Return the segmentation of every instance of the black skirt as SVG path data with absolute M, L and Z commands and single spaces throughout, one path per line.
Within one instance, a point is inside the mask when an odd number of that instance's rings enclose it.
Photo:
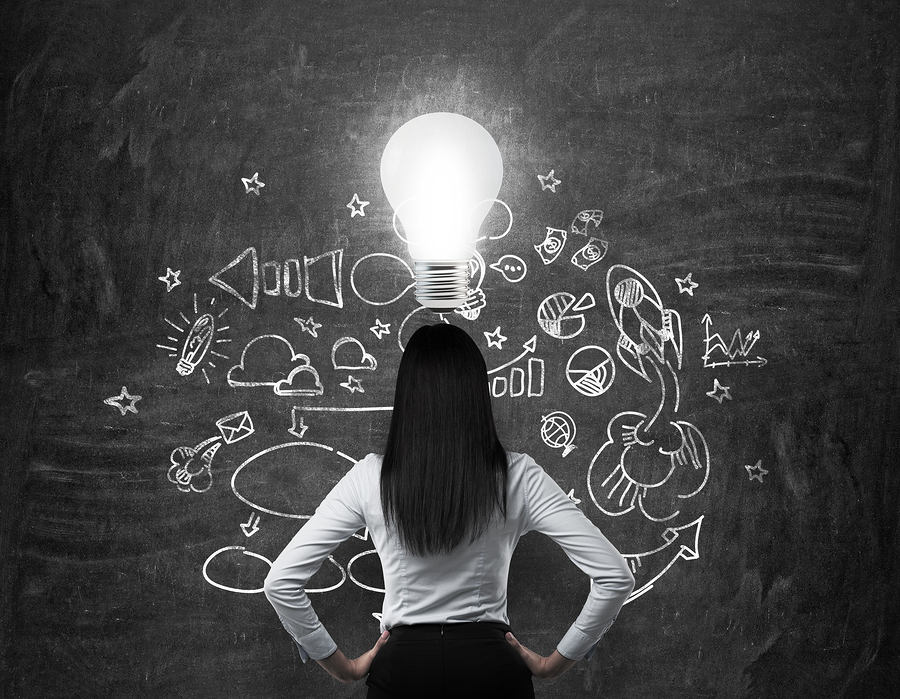
M 522 658 L 506 639 L 504 635 L 512 630 L 506 624 L 494 622 L 394 626 L 388 640 L 375 657 L 366 682 L 368 688 L 367 699 L 428 699 L 495 697 L 514 699 L 534 699 L 531 674 Z

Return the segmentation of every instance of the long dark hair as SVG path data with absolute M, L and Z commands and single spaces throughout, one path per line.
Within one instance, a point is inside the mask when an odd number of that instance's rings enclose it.
M 381 501 L 388 526 L 395 526 L 407 549 L 415 555 L 448 553 L 464 542 L 470 543 L 483 533 L 494 515 L 506 516 L 507 455 L 497 435 L 492 413 L 485 362 L 475 342 L 461 328 L 442 323 L 419 328 L 409 340 L 399 366 L 392 417 L 381 472 Z

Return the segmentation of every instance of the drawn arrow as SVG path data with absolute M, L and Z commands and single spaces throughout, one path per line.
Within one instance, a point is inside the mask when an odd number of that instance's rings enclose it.
M 516 363 L 529 354 L 534 353 L 536 346 L 536 335 L 534 335 L 522 345 L 524 351 L 515 358 L 487 372 L 489 374 L 493 374 L 499 372 L 508 367 Z
M 250 518 L 247 523 L 242 523 L 240 526 L 246 537 L 250 537 L 259 531 L 258 525 L 261 517 L 254 512 L 251 512 Z M 254 515 L 256 519 L 254 523 Z
M 679 559 L 688 560 L 694 560 L 699 559 L 699 536 L 704 514 L 691 523 L 678 527 L 667 528 L 662 535 L 666 542 L 657 548 L 646 552 L 635 554 L 623 554 L 633 571 L 636 571 L 643 566 L 643 559 L 656 554 L 667 555 L 666 551 L 671 549 L 678 539 L 682 540 L 677 551 L 660 571 L 649 580 L 633 591 L 625 603 L 629 603 L 652 589 L 655 582 L 671 568 Z M 693 540 L 691 541 L 691 530 L 693 530 Z

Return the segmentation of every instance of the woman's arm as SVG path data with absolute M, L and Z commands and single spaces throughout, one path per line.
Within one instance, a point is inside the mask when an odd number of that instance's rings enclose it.
M 331 655 L 326 658 L 315 661 L 335 678 L 342 682 L 351 682 L 359 680 L 368 675 L 371 664 L 375 656 L 386 642 L 390 634 L 385 630 L 371 649 L 356 659 L 349 659 L 338 649 Z
M 324 660 L 337 652 L 337 646 L 314 612 L 306 591 L 307 583 L 337 546 L 365 525 L 362 502 L 358 488 L 360 462 L 350 470 L 325 498 L 312 516 L 275 560 L 265 580 L 264 591 L 269 601 L 275 609 L 283 625 L 297 643 L 304 663 L 307 659 Z
M 563 492 L 553 479 L 529 458 L 526 464 L 525 488 L 528 511 L 528 528 L 545 534 L 559 544 L 569 558 L 590 577 L 592 584 L 588 597 L 581 612 L 559 643 L 556 653 L 561 657 L 552 663 L 553 668 L 563 667 L 562 660 L 573 661 L 590 658 L 599 640 L 612 624 L 634 587 L 634 579 L 624 558 L 599 530 Z

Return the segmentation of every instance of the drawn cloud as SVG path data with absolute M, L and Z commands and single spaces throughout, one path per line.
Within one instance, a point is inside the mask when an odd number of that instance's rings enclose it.
M 377 362 L 374 356 L 366 352 L 365 348 L 358 339 L 351 337 L 343 337 L 336 341 L 332 348 L 332 363 L 335 370 L 376 370 Z
M 228 385 L 234 387 L 248 387 L 271 386 L 277 395 L 321 395 L 324 390 L 317 371 L 311 364 L 308 355 L 295 352 L 292 346 L 285 338 L 275 335 L 264 335 L 252 339 L 246 346 L 241 355 L 240 363 L 230 368 L 227 375 Z

